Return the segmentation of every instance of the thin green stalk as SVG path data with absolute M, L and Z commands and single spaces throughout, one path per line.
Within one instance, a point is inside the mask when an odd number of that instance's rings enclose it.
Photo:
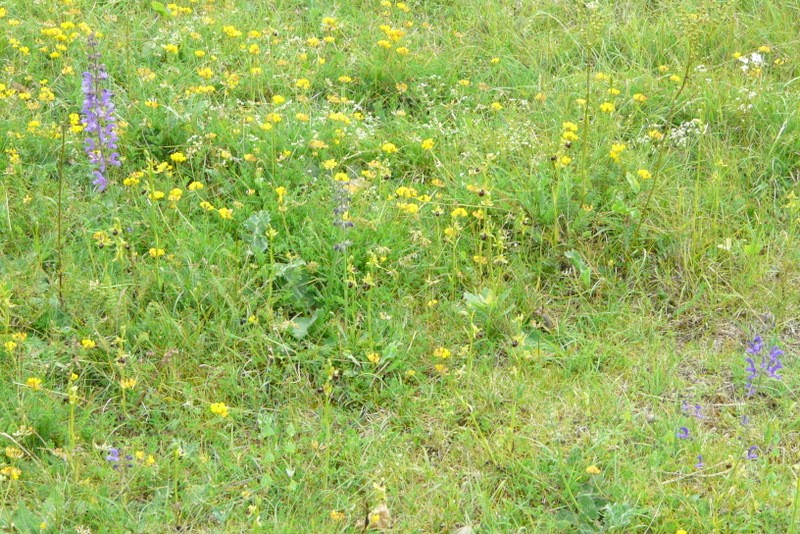
M 158 219 L 157 206 L 155 202 L 151 200 L 150 203 L 150 222 L 154 240 L 154 247 L 157 251 L 159 248 L 159 236 L 156 230 L 158 223 Z M 156 285 L 159 291 L 161 290 L 160 263 L 160 257 L 157 253 L 154 258 L 155 262 L 155 267 Z M 152 173 L 148 173 L 148 188 L 151 193 L 156 190 L 152 178 Z
M 586 60 L 586 86 L 584 110 L 582 138 L 582 156 L 581 158 L 582 184 L 581 205 L 583 205 L 588 191 L 588 160 L 589 138 L 590 125 L 589 116 L 591 89 L 591 63 L 589 53 L 587 49 Z
M 791 533 L 794 534 L 798 533 L 797 524 L 797 519 L 800 500 L 800 476 L 796 475 L 795 496 L 794 494 L 792 509 L 792 518 L 790 523 Z
M 551 190 L 553 203 L 554 217 L 552 232 L 552 242 L 553 246 L 557 246 L 559 241 L 559 212 L 558 205 L 560 192 L 561 178 L 561 174 L 556 166 L 554 185 Z
M 268 249 L 269 255 L 269 272 L 267 282 L 267 290 L 266 299 L 270 321 L 273 319 L 273 304 L 272 300 L 273 290 L 273 282 L 275 270 L 275 263 L 273 243 L 269 243 Z
M 348 278 L 350 258 L 345 250 L 344 263 L 343 284 L 344 282 L 343 295 L 344 324 L 345 338 L 345 343 L 347 343 L 350 338 L 350 300 L 349 283 Z
M 647 197 L 632 235 L 631 241 L 633 242 L 637 239 L 641 225 L 646 217 L 649 206 L 660 177 L 663 158 L 666 152 L 666 143 L 669 130 L 665 130 L 662 138 L 659 142 L 657 159 L 653 169 L 651 186 Z M 670 125 L 674 115 L 677 110 L 677 100 L 687 86 L 689 74 L 692 63 L 691 54 L 687 61 L 681 86 L 673 96 L 669 104 L 669 110 L 665 121 L 665 125 Z
M 64 310 L 64 281 L 63 258 L 63 231 L 62 227 L 63 211 L 63 194 L 64 174 L 63 167 L 65 156 L 66 134 L 67 131 L 66 124 L 62 124 L 61 145 L 57 169 L 58 177 L 57 216 L 57 236 L 58 264 L 57 268 L 58 298 L 60 308 Z

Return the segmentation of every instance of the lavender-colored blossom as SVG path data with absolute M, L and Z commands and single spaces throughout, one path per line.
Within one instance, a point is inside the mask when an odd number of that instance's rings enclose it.
M 756 355 L 760 353 L 763 347 L 763 341 L 760 335 L 756 335 L 752 342 L 748 342 L 748 347 L 746 350 L 747 354 Z
M 746 370 L 748 373 L 746 387 L 746 394 L 748 397 L 752 396 L 755 392 L 755 387 L 753 383 L 758 373 L 758 370 L 755 363 L 754 359 L 749 357 L 744 359 L 748 364 Z
M 769 378 L 778 379 L 779 381 L 782 377 L 776 372 L 784 367 L 778 358 L 784 354 L 784 351 L 780 350 L 777 346 L 773 346 L 770 351 L 769 356 L 769 361 L 767 361 L 762 364 L 762 368 L 766 373 Z
M 111 448 L 109 451 L 108 455 L 106 456 L 106 460 L 110 462 L 115 463 L 120 461 L 120 450 L 116 448 Z
M 748 373 L 747 380 L 750 381 L 754 380 L 757 375 L 758 371 L 754 359 L 749 357 L 744 359 L 748 364 L 746 370 Z
M 689 439 L 690 435 L 690 430 L 686 427 L 680 427 L 675 436 L 679 439 Z
M 121 450 L 117 448 L 110 448 L 108 454 L 105 459 L 109 462 L 113 464 L 112 467 L 113 469 L 117 469 L 124 464 L 119 463 L 122 461 L 121 454 Z M 127 462 L 123 467 L 129 468 L 133 466 L 133 455 L 125 455 L 123 459 Z
M 695 466 L 696 469 L 702 469 L 704 466 L 703 457 L 702 455 L 698 455 L 697 458 L 698 461 Z
M 109 89 L 99 87 L 109 78 L 104 64 L 100 63 L 100 54 L 97 49 L 98 43 L 94 34 L 89 34 L 88 45 L 91 51 L 89 55 L 89 68 L 82 76 L 82 89 L 84 100 L 82 109 L 83 121 L 87 135 L 85 142 L 85 149 L 90 162 L 95 166 L 93 183 L 101 192 L 107 187 L 108 181 L 105 175 L 108 165 L 121 166 L 117 143 L 115 108 L 112 98 L 113 94 Z
M 699 404 L 690 405 L 685 399 L 681 407 L 682 411 L 693 417 L 697 419 L 705 419 L 705 417 L 702 413 L 702 406 Z
M 758 458 L 758 456 L 756 452 L 759 448 L 756 446 L 752 446 L 748 449 L 746 457 L 751 460 L 754 460 Z
M 111 448 L 107 456 L 106 455 L 106 460 L 112 463 L 112 469 L 119 469 L 120 455 L 120 450 L 116 448 Z
M 746 378 L 746 395 L 749 397 L 756 393 L 755 381 L 760 373 L 769 378 L 780 380 L 782 378 L 778 371 L 784 367 L 779 358 L 785 354 L 778 346 L 773 346 L 768 353 L 762 356 L 760 365 L 757 365 L 754 357 L 746 357 L 745 361 L 747 364 L 746 370 L 748 374 Z M 756 336 L 752 342 L 748 342 L 748 346 L 746 352 L 752 356 L 760 355 L 764 346 L 761 336 Z

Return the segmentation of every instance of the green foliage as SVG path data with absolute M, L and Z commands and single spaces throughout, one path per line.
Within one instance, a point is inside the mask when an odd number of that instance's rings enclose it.
M 800 526 L 796 466 L 797 320 L 800 111 L 796 9 L 788 2 L 401 2 L 356 1 L 30 2 L 10 0 L 0 10 L 0 378 L 0 530 L 31 532 L 141 531 L 360 532 L 365 526 L 401 532 L 633 532 L 796 532 Z M 96 31 L 116 110 L 122 166 L 105 170 L 111 184 L 103 194 L 94 191 L 82 120 L 81 74 L 89 67 L 87 35 Z M 782 380 L 759 380 L 757 396 L 745 397 L 744 342 L 757 332 L 786 348 Z M 705 419 L 695 419 L 680 410 L 683 402 L 703 405 Z M 692 439 L 675 437 L 684 425 Z M 755 444 L 759 459 L 744 457 Z

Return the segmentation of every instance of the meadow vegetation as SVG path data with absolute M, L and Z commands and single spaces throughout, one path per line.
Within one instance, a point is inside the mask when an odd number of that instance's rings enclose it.
M 623 532 L 798 532 L 800 477 L 798 386 L 800 219 L 800 5 L 779 0 L 575 1 L 186 0 L 173 4 L 145 1 L 8 0 L 0 8 L 0 529 L 9 532 Z

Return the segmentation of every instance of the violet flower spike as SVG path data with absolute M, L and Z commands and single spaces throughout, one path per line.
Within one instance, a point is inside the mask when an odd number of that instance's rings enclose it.
M 769 361 L 765 363 L 762 367 L 769 378 L 777 379 L 779 380 L 783 378 L 776 372 L 784 367 L 778 358 L 784 355 L 784 352 L 776 346 L 773 346 L 770 351 L 769 356 Z
M 690 437 L 690 432 L 688 428 L 686 427 L 680 427 L 676 434 L 677 439 L 689 439 Z
M 746 379 L 746 394 L 748 397 L 752 396 L 755 392 L 755 387 L 753 383 L 758 373 L 757 367 L 753 358 L 748 357 L 744 359 L 748 364 L 745 370 L 749 373 Z
M 85 149 L 90 162 L 95 166 L 93 183 L 101 192 L 107 187 L 108 181 L 105 175 L 106 170 L 109 165 L 120 166 L 116 128 L 115 107 L 112 100 L 113 93 L 107 88 L 100 89 L 100 84 L 109 78 L 104 64 L 100 63 L 100 54 L 97 50 L 98 44 L 94 34 L 90 34 L 88 40 L 88 48 L 92 51 L 89 55 L 89 68 L 82 76 L 82 91 L 84 95 L 84 100 L 82 109 L 84 130 L 87 134 L 85 141 Z
M 698 461 L 696 465 L 695 466 L 696 469 L 702 469 L 704 466 L 703 457 L 702 455 L 698 455 L 697 458 Z
M 747 354 L 755 355 L 760 353 L 763 347 L 763 341 L 760 335 L 756 335 L 752 342 L 748 342 L 748 347 L 746 350 Z
M 754 359 L 749 357 L 744 359 L 748 364 L 745 370 L 749 373 L 747 377 L 747 381 L 751 382 L 755 379 L 758 372 Z
M 111 448 L 108 455 L 106 456 L 106 460 L 112 463 L 112 469 L 118 469 L 120 464 L 119 465 L 120 459 L 120 450 L 116 448 Z
M 119 449 L 115 448 L 111 448 L 109 451 L 108 455 L 106 456 L 106 460 L 110 462 L 119 462 L 120 460 L 120 453 Z
M 759 450 L 757 446 L 751 446 L 748 450 L 746 455 L 747 459 L 754 460 L 758 458 L 758 456 L 755 451 Z

